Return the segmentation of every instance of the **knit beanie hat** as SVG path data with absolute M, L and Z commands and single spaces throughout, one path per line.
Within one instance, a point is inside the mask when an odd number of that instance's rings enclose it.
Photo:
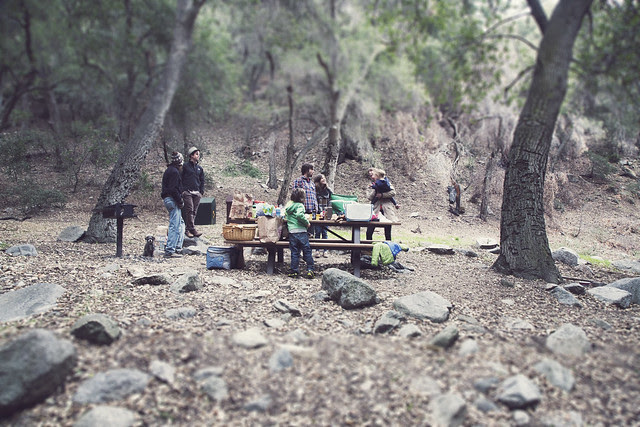
M 182 166 L 184 161 L 183 156 L 181 153 L 177 152 L 173 152 L 171 156 L 171 164 L 179 166 Z
M 195 152 L 200 150 L 196 147 L 195 146 L 191 147 L 188 151 L 188 155 L 189 157 Z

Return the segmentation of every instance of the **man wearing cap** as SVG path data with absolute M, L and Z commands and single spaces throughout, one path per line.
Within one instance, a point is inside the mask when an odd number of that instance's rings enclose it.
M 191 147 L 188 152 L 189 161 L 182 167 L 182 176 L 183 190 L 182 197 L 184 201 L 185 210 L 186 232 L 186 237 L 199 237 L 203 233 L 196 231 L 194 223 L 200 201 L 204 193 L 204 173 L 203 168 L 199 165 L 200 151 L 195 147 Z
M 182 194 L 182 183 L 181 170 L 183 166 L 183 157 L 181 153 L 177 152 L 172 152 L 171 161 L 163 175 L 161 196 L 165 206 L 169 214 L 169 224 L 164 256 L 168 258 L 175 257 L 181 257 L 181 254 L 184 237 L 184 231 L 185 225 L 181 213 L 181 209 L 184 205 Z

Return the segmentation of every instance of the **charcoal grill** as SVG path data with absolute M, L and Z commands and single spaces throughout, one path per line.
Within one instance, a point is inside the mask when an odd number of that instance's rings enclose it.
M 116 219 L 117 230 L 116 249 L 116 257 L 122 257 L 123 227 L 125 218 L 133 218 L 138 216 L 134 212 L 134 208 L 138 205 L 119 203 L 106 206 L 98 210 L 98 212 L 102 211 L 103 218 L 112 219 Z

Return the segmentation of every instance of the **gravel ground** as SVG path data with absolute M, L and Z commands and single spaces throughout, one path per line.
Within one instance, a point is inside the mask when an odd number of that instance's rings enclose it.
M 72 398 L 80 383 L 100 372 L 115 368 L 134 368 L 147 372 L 153 360 L 165 361 L 177 369 L 172 385 L 153 379 L 144 392 L 110 404 L 136 411 L 140 425 L 433 425 L 430 404 L 437 393 L 421 385 L 433 378 L 442 393 L 456 393 L 465 399 L 467 412 L 464 425 L 515 425 L 513 412 L 498 403 L 496 410 L 484 413 L 473 403 L 482 397 L 495 401 L 495 387 L 484 393 L 473 388 L 476 381 L 487 378 L 505 379 L 521 372 L 538 385 L 544 397 L 538 406 L 527 410 L 531 425 L 574 425 L 557 421 L 579 414 L 584 425 L 638 425 L 640 393 L 640 307 L 636 305 L 624 310 L 599 302 L 588 296 L 578 296 L 584 308 L 562 306 L 545 288 L 545 283 L 500 276 L 489 268 L 496 256 L 472 247 L 480 256 L 438 255 L 413 247 L 410 252 L 400 254 L 398 260 L 415 268 L 414 273 L 400 274 L 387 270 L 363 270 L 361 277 L 374 287 L 381 301 L 372 307 L 350 311 L 314 297 L 321 289 L 323 271 L 331 266 L 349 270 L 348 255 L 333 253 L 318 260 L 316 279 L 290 279 L 285 276 L 287 256 L 281 274 L 265 275 L 266 255 L 247 255 L 246 270 L 206 271 L 204 256 L 188 256 L 181 260 L 146 259 L 141 257 L 145 234 L 156 225 L 166 224 L 162 212 L 142 214 L 141 221 L 125 221 L 125 258 L 114 258 L 115 246 L 56 242 L 56 237 L 70 222 L 66 218 L 73 205 L 66 211 L 22 221 L 0 221 L 0 241 L 10 244 L 33 243 L 40 253 L 37 257 L 14 258 L 0 252 L 0 292 L 42 282 L 58 283 L 67 289 L 55 309 L 29 319 L 2 324 L 0 328 L 0 345 L 31 328 L 45 328 L 71 340 L 70 328 L 79 317 L 89 313 L 106 313 L 118 322 L 124 335 L 110 346 L 99 347 L 74 339 L 80 362 L 64 388 L 42 403 L 2 421 L 1 425 L 71 425 L 92 406 L 73 403 Z M 396 298 L 427 290 L 434 291 L 454 305 L 449 321 L 439 324 L 408 318 L 404 324 L 415 324 L 423 335 L 412 339 L 399 337 L 396 331 L 379 335 L 370 334 L 374 322 L 391 309 Z M 565 322 L 584 329 L 594 349 L 581 358 L 555 356 L 544 345 L 546 337 Z M 175 277 L 188 270 L 197 270 L 205 285 L 200 291 L 177 295 L 166 286 L 133 286 L 131 274 L 165 272 Z M 212 401 L 200 388 L 193 375 L 196 370 L 213 366 L 221 368 L 230 393 L 223 402 Z M 571 392 L 561 391 L 532 368 L 542 358 L 553 358 L 572 371 L 577 383 Z M 488 227 L 470 219 L 424 215 L 430 221 L 446 221 L 455 230 L 465 226 L 468 239 L 484 234 L 495 238 L 495 223 Z M 562 267 L 563 275 L 607 282 L 629 275 L 600 266 L 576 269 Z M 246 349 L 231 343 L 233 334 L 257 326 L 269 342 L 259 349 Z M 451 323 L 460 329 L 459 341 L 444 351 L 429 345 L 429 339 Z M 269 369 L 269 358 L 282 346 L 288 346 L 293 356 L 293 366 L 277 373 Z M 171 320 L 164 316 L 165 310 L 190 306 L 196 309 L 195 318 Z M 299 308 L 301 317 L 283 316 L 272 304 L 283 298 Z M 221 224 L 202 227 L 210 244 L 221 243 Z M 418 221 L 406 218 L 397 232 L 399 236 L 410 236 Z M 506 324 L 513 318 L 527 321 L 534 327 L 530 330 L 511 329 Z M 477 353 L 460 355 L 461 344 L 472 339 L 479 345 Z M 267 398 L 265 410 L 247 411 L 245 404 Z M 281 327 L 266 327 L 266 319 L 284 318 Z M 88 224 L 88 216 L 75 216 L 73 224 Z M 506 287 L 500 280 L 507 279 L 514 287 Z

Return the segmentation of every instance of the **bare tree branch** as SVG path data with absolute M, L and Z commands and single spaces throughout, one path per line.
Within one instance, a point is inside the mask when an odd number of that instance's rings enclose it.
M 531 10 L 531 14 L 532 14 L 542 34 L 544 34 L 548 23 L 547 17 L 539 1 L 540 0 L 526 0 Z

